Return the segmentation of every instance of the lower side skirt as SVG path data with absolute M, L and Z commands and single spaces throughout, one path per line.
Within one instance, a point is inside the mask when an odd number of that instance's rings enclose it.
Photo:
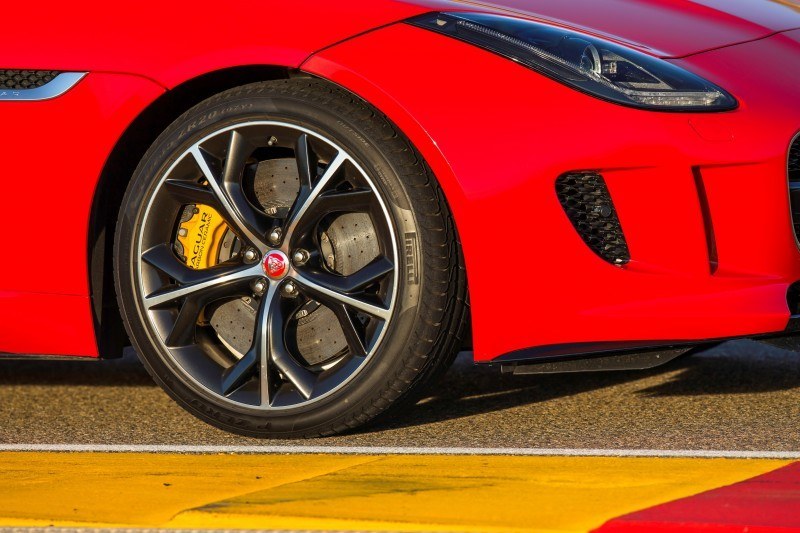
M 546 346 L 517 351 L 500 357 L 487 364 L 500 366 L 502 372 L 516 375 L 629 370 L 645 370 L 665 364 L 683 355 L 689 355 L 707 350 L 726 341 L 748 338 L 774 346 L 781 349 L 800 352 L 800 314 L 791 317 L 784 331 L 775 333 L 748 337 L 737 337 L 696 341 L 638 342 L 634 341 L 570 344 Z
M 501 364 L 501 373 L 511 373 L 516 375 L 585 372 L 633 370 L 643 370 L 657 367 L 695 350 L 695 347 L 682 347 L 684 348 L 663 349 L 613 354 L 600 354 L 571 358 L 525 362 L 518 362 Z

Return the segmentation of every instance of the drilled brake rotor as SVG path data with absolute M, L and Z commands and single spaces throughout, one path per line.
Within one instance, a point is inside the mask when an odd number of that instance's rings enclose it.
M 209 268 L 229 259 L 239 251 L 240 243 L 218 212 L 208 205 L 186 205 L 181 214 L 173 244 L 176 254 L 189 267 L 195 269 Z M 321 254 L 329 270 L 342 275 L 348 275 L 356 272 L 379 256 L 380 251 L 373 224 L 367 213 L 349 213 L 333 217 L 318 229 Z M 287 342 L 297 356 L 309 365 L 321 365 L 337 359 L 347 351 L 347 343 L 337 317 L 330 309 L 311 300 L 300 308 L 288 325 Z M 280 218 L 286 217 L 299 192 L 299 174 L 294 157 L 269 159 L 251 162 L 244 173 L 254 198 L 268 216 Z M 239 359 L 252 345 L 258 301 L 254 296 L 224 301 L 208 307 L 201 319 L 202 323 L 211 326 L 222 343 Z

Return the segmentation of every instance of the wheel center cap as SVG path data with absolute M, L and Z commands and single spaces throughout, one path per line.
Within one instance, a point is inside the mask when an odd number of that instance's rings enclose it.
M 273 250 L 265 254 L 262 264 L 263 270 L 268 277 L 272 279 L 281 279 L 287 274 L 289 265 L 287 256 L 282 252 L 278 250 Z

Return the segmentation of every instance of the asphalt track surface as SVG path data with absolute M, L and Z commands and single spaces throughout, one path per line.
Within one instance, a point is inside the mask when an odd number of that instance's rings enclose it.
M 309 441 L 261 441 L 227 434 L 196 420 L 172 402 L 151 380 L 132 352 L 122 359 L 98 362 L 60 361 L 0 361 L 0 444 L 201 445 L 277 445 L 495 448 L 562 448 L 583 449 L 781 451 L 800 451 L 800 354 L 779 350 L 749 341 L 738 341 L 722 345 L 710 352 L 677 360 L 665 366 L 647 371 L 519 376 L 501 375 L 498 369 L 472 366 L 466 353 L 422 402 L 399 417 L 350 435 Z

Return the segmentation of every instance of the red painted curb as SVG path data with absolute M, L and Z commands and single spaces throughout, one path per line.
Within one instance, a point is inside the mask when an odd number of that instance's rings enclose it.
M 665 532 L 742 533 L 777 533 L 800 532 L 800 461 L 745 481 L 639 511 L 613 519 L 597 529 L 594 533 Z

